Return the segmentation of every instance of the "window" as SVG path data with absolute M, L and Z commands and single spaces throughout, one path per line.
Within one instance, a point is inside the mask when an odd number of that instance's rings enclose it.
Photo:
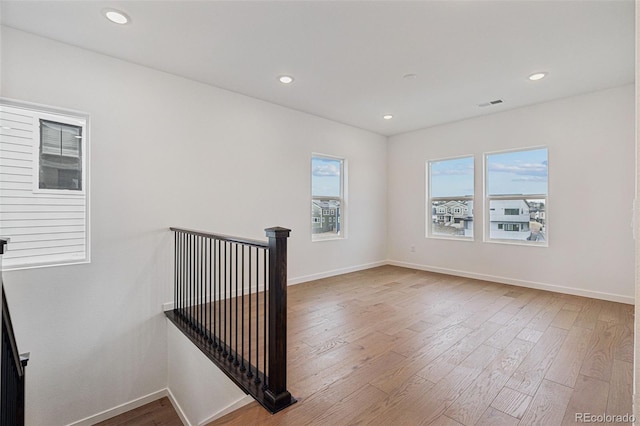
M 548 148 L 537 148 L 534 149 L 485 154 L 486 175 L 485 190 L 487 201 L 487 213 L 485 239 L 489 241 L 497 241 L 526 244 L 547 245 L 548 237 L 547 214 L 548 202 Z
M 39 189 L 72 190 L 77 191 L 82 190 L 82 126 L 73 125 L 40 119 L 39 124 L 40 133 L 39 156 L 39 175 L 38 184 Z
M 10 238 L 10 243 L 3 259 L 3 270 L 42 266 L 89 262 L 88 206 L 87 199 L 88 185 L 87 142 L 88 116 L 84 114 L 2 100 L 0 106 L 0 235 Z
M 311 190 L 312 194 L 311 207 L 312 218 L 321 217 L 319 225 L 312 226 L 312 241 L 340 238 L 344 238 L 343 221 L 345 206 L 345 159 L 329 156 L 313 154 L 311 161 Z
M 426 218 L 427 237 L 473 239 L 473 205 L 474 183 L 474 157 L 463 157 L 459 158 L 433 161 L 427 162 L 427 213 Z

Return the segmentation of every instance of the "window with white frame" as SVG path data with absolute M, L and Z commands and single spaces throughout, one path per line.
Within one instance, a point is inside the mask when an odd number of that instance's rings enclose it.
M 40 266 L 89 262 L 88 206 L 87 199 L 88 187 L 87 138 L 88 118 L 86 114 L 71 112 L 12 101 L 0 100 L 0 209 L 0 236 L 9 238 L 10 242 L 4 255 L 2 267 L 6 270 Z
M 548 148 L 535 148 L 525 150 L 491 153 L 485 154 L 485 189 L 487 210 L 485 240 L 490 241 L 498 241 L 514 243 L 541 245 L 547 245 L 548 237 L 547 213 L 548 207 Z
M 312 241 L 344 237 L 343 220 L 345 205 L 344 195 L 345 181 L 345 159 L 325 155 L 313 154 L 311 161 L 311 188 L 312 198 L 311 203 L 312 225 Z M 322 218 L 319 222 L 314 222 L 316 217 Z
M 474 160 L 472 156 L 466 157 L 427 161 L 427 202 L 426 211 L 427 237 L 473 239 Z

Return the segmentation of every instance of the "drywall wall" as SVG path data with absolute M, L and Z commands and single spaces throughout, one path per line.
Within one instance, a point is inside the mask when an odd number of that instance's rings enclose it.
M 90 264 L 6 272 L 4 277 L 21 351 L 31 351 L 27 382 L 27 424 L 69 424 L 167 388 L 167 330 L 160 304 L 171 301 L 171 225 L 266 240 L 263 229 L 277 225 L 293 229 L 289 243 L 289 277 L 294 281 L 383 262 L 386 257 L 386 138 L 375 134 L 45 39 L 5 27 L 2 31 L 2 65 L 1 96 L 90 113 L 91 187 L 89 196 L 92 260 Z M 312 152 L 346 157 L 349 163 L 348 239 L 311 243 L 310 231 L 310 161 Z M 265 75 L 265 81 L 276 81 L 273 75 Z
M 630 303 L 634 302 L 634 245 L 631 226 L 634 191 L 634 85 L 621 87 L 489 115 L 391 137 L 388 144 L 389 200 L 388 221 L 388 257 L 396 264 Z M 483 152 L 541 146 L 549 147 L 548 248 L 482 242 Z M 475 155 L 475 240 L 471 242 L 425 238 L 425 161 L 432 159 L 440 159 L 462 155 Z
M 174 405 L 185 424 L 196 425 L 204 425 L 227 413 L 239 408 L 253 401 L 252 397 L 246 394 L 239 388 L 220 370 L 180 331 L 167 319 L 168 347 L 168 391 Z

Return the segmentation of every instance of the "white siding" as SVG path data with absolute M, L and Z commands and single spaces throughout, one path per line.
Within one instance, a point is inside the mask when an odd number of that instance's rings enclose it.
M 88 260 L 87 251 L 87 212 L 86 191 L 39 191 L 36 180 L 38 175 L 37 157 L 39 148 L 38 122 L 40 117 L 57 118 L 51 114 L 4 104 L 0 104 L 0 236 L 11 238 L 2 266 L 6 269 L 41 265 L 84 261 Z M 66 118 L 61 116 L 60 122 Z

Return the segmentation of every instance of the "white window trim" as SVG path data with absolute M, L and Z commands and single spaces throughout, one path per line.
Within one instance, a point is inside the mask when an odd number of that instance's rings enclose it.
M 33 159 L 34 163 L 33 174 L 33 192 L 44 194 L 58 194 L 72 196 L 85 196 L 87 193 L 86 189 L 87 164 L 86 158 L 87 138 L 87 131 L 86 118 L 84 119 L 57 114 L 48 113 L 46 112 L 34 111 L 33 127 L 39 131 L 34 132 L 33 143 Z M 46 120 L 81 127 L 82 131 L 81 149 L 82 175 L 82 190 L 49 189 L 44 189 L 39 187 L 40 151 L 40 120 Z
M 425 238 L 434 239 L 460 241 L 473 242 L 475 239 L 476 228 L 474 225 L 473 234 L 471 237 L 462 236 L 458 237 L 452 237 L 440 235 L 434 235 L 432 231 L 432 201 L 443 201 L 452 199 L 464 201 L 472 201 L 475 205 L 476 171 L 475 173 L 476 166 L 475 155 L 461 155 L 458 156 L 427 160 L 425 163 L 425 191 L 423 192 L 425 195 Z M 460 159 L 472 158 L 474 166 L 474 194 L 470 196 L 452 197 L 431 197 L 430 175 L 431 173 L 431 163 L 436 162 Z M 436 216 L 444 216 L 449 212 L 443 212 L 437 211 Z M 474 222 L 476 217 L 475 212 L 473 212 Z
M 340 200 L 340 220 L 336 223 L 340 223 L 341 230 L 339 235 L 330 235 L 326 236 L 318 234 L 314 234 L 312 226 L 310 229 L 311 238 L 312 242 L 339 240 L 348 239 L 348 161 L 346 157 L 332 155 L 315 152 L 312 152 L 309 161 L 310 166 L 312 167 L 313 158 L 324 158 L 330 160 L 337 160 L 341 161 L 341 197 L 313 197 L 312 178 L 311 174 L 309 174 L 310 179 L 309 182 L 310 187 L 309 192 L 311 194 L 309 206 L 315 198 L 332 199 Z
M 488 193 L 488 156 L 490 155 L 529 151 L 541 149 L 547 149 L 547 155 L 549 155 L 549 147 L 543 145 L 487 152 L 482 155 L 483 165 L 482 170 L 483 174 L 482 178 L 483 194 L 482 198 L 484 219 L 483 222 L 483 242 L 487 243 L 545 248 L 549 246 L 549 240 L 550 228 L 546 218 L 549 209 L 550 187 L 548 182 L 547 189 L 547 194 L 525 194 L 520 196 L 506 195 L 496 195 L 490 196 Z M 517 240 L 490 238 L 490 200 L 498 200 L 501 199 L 514 199 L 518 200 L 535 199 L 545 199 L 545 239 L 541 242 L 536 242 L 524 240 Z

